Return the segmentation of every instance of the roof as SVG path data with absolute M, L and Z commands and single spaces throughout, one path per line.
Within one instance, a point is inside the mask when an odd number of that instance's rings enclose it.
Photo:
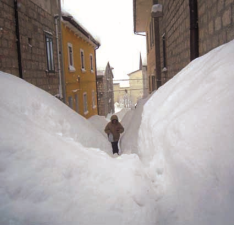
M 150 16 L 151 12 L 152 0 L 133 0 L 133 4 L 134 26 L 134 32 L 146 32 L 146 28 L 147 22 Z
M 64 21 L 66 21 L 73 25 L 77 30 L 78 30 L 87 38 L 94 44 L 98 47 L 100 46 L 100 44 L 97 40 L 96 41 L 93 37 L 86 29 L 85 31 L 85 28 L 80 25 L 77 20 L 74 19 L 73 16 L 72 16 L 67 13 L 65 13 L 67 14 L 63 13 L 62 17 Z
M 138 70 L 135 71 L 128 74 L 126 75 L 130 76 L 134 73 L 139 72 L 137 71 L 142 71 L 138 69 Z
M 98 70 L 97 73 L 97 75 L 101 75 L 104 76 L 105 72 L 104 70 Z

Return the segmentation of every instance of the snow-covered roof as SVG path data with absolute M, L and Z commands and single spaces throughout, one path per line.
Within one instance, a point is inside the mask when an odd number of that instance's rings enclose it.
M 84 26 L 79 22 L 77 18 L 73 17 L 70 12 L 67 12 L 63 7 L 62 12 L 62 18 L 64 22 L 67 22 L 74 26 L 73 27 L 81 32 L 84 36 L 98 47 L 100 46 L 100 42 L 96 40 Z

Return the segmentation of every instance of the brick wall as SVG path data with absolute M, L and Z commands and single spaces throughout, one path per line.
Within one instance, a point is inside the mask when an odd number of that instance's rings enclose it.
M 37 86 L 54 95 L 58 94 L 59 81 L 58 74 L 56 39 L 54 15 L 44 10 L 30 0 L 22 0 L 18 5 L 19 25 L 21 48 L 23 79 Z M 18 61 L 16 41 L 15 16 L 14 9 L 14 1 L 2 0 L 0 3 L 0 27 L 3 29 L 0 33 L 0 70 L 19 76 Z M 53 37 L 53 52 L 55 72 L 51 73 L 46 72 L 47 68 L 46 48 L 45 39 L 45 31 L 50 32 Z M 59 10 L 57 7 L 57 11 L 59 15 Z

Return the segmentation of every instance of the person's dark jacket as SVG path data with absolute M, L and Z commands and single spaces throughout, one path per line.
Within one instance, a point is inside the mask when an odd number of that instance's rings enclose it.
M 114 142 L 117 142 L 118 141 L 120 137 L 120 133 L 123 133 L 124 131 L 124 129 L 120 122 L 118 121 L 118 117 L 116 115 L 112 115 L 111 118 L 111 120 L 106 126 L 104 131 L 107 133 L 108 136 L 111 132 L 113 135 Z M 117 123 L 115 124 L 114 125 L 113 120 L 117 120 Z

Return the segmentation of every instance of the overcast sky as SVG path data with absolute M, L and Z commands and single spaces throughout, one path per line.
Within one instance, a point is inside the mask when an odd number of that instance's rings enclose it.
M 146 46 L 145 37 L 134 34 L 133 19 L 133 0 L 64 0 L 63 7 L 73 15 L 95 38 L 101 42 L 101 46 L 97 51 L 97 67 L 105 67 L 108 61 L 109 61 L 114 70 L 113 69 L 115 79 L 124 79 L 128 78 L 127 74 L 139 69 L 139 62 L 140 52 L 142 52 L 142 58 L 146 53 Z

